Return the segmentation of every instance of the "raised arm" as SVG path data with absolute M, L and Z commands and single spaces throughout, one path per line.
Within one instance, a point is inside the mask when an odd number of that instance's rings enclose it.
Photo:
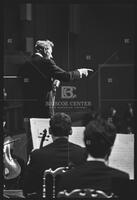
M 67 71 L 64 70 L 57 66 L 53 60 L 48 61 L 50 62 L 50 70 L 51 76 L 55 79 L 57 79 L 61 81 L 71 81 L 79 79 L 85 76 L 88 76 L 88 72 L 90 71 L 94 72 L 93 71 L 92 69 L 83 68 L 72 71 L 67 72 Z

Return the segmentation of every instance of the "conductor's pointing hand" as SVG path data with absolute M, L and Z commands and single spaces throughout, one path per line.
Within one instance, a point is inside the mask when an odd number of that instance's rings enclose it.
M 94 70 L 93 69 L 85 68 L 80 68 L 82 69 L 78 69 L 79 73 L 80 73 L 80 77 L 81 79 L 83 74 L 86 76 L 88 76 L 89 71 L 93 72 Z

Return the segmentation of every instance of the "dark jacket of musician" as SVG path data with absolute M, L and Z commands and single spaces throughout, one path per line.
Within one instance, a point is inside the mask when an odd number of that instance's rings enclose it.
M 70 133 L 71 135 L 72 133 L 71 124 L 71 120 L 69 116 L 67 114 L 63 113 L 57 113 L 51 118 L 50 123 L 49 133 L 52 135 L 53 142 L 39 149 L 34 150 L 30 155 L 30 161 L 27 167 L 27 169 L 24 178 L 23 190 L 25 196 L 30 193 L 36 192 L 37 194 L 41 196 L 42 195 L 43 175 L 44 170 L 51 168 L 53 170 L 54 170 L 59 167 L 66 167 L 74 165 L 80 165 L 86 161 L 87 157 L 87 153 L 86 149 L 80 146 L 68 141 Z
M 109 166 L 108 163 L 109 156 L 111 152 L 111 150 L 115 140 L 116 134 L 115 135 L 116 130 L 114 126 L 103 120 L 103 122 L 100 118 L 98 121 L 96 120 L 89 123 L 86 128 L 84 134 L 84 139 L 87 150 L 89 155 L 88 154 L 87 162 L 86 162 L 82 165 L 72 169 L 61 175 L 61 178 L 58 184 L 57 190 L 60 191 L 66 190 L 69 196 L 69 194 L 72 190 L 77 189 L 84 189 L 88 188 L 98 190 L 104 191 L 106 194 L 111 195 L 112 193 L 116 195 L 121 199 L 129 199 L 131 198 L 127 198 L 130 194 L 130 185 L 129 174 L 125 172 L 115 168 Z
M 30 59 L 25 62 L 19 71 L 18 75 L 21 77 L 21 82 L 23 95 L 24 103 L 24 117 L 49 117 L 49 108 L 48 104 L 49 100 L 49 93 L 52 89 L 52 85 L 54 80 L 56 79 L 63 82 L 67 82 L 82 78 L 82 74 L 83 75 L 87 76 L 88 74 L 89 69 L 84 69 L 86 68 L 75 70 L 76 71 L 67 72 L 62 69 L 56 65 L 56 64 L 52 58 L 52 49 L 54 45 L 51 41 L 48 40 L 44 41 L 38 40 L 36 43 L 35 47 L 36 53 L 32 55 Z

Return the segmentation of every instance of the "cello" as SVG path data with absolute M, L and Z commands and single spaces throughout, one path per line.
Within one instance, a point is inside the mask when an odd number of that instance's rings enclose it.
M 4 179 L 8 180 L 13 179 L 19 176 L 21 172 L 21 167 L 16 159 L 13 158 L 11 154 L 11 150 L 13 147 L 13 143 L 16 141 L 14 140 L 9 136 L 7 136 L 8 137 L 5 137 L 4 142 L 3 153 L 3 157 L 4 171 L 3 173 Z
M 3 149 L 3 160 L 4 168 L 3 175 L 5 180 L 8 180 L 13 179 L 19 176 L 21 172 L 21 167 L 16 159 L 13 159 L 11 152 L 11 149 L 13 149 L 13 145 L 16 140 L 13 140 L 12 137 L 8 136 L 5 136 L 4 140 Z M 3 88 L 3 92 L 4 100 L 6 100 L 7 96 L 7 94 L 5 88 Z M 7 121 L 3 120 L 3 129 L 5 133 L 5 126 L 6 122 Z

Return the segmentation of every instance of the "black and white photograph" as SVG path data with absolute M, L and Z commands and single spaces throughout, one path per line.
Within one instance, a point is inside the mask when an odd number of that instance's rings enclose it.
M 136 71 L 135 60 L 135 18 L 136 6 L 134 2 L 127 3 L 113 2 L 79 2 L 63 1 L 59 2 L 41 1 L 36 2 L 30 1 L 5 1 L 3 8 L 3 80 L 2 92 L 3 96 L 2 132 L 3 144 L 2 158 L 3 166 L 2 172 L 3 176 L 3 199 L 66 199 L 70 198 L 79 199 L 111 198 L 116 199 L 134 199 L 135 189 L 135 140 L 136 130 L 135 109 L 137 101 L 135 94 L 135 75 Z

